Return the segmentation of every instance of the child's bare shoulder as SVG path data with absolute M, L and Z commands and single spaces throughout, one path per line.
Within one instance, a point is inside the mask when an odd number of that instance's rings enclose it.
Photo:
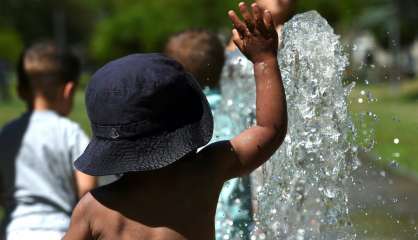
M 81 221 L 85 223 L 89 223 L 90 221 L 91 216 L 96 212 L 100 204 L 97 201 L 92 195 L 89 191 L 88 193 L 87 193 L 83 196 L 74 209 L 72 219 L 73 222 L 77 221 Z
M 218 174 L 222 181 L 224 181 L 229 178 L 229 174 L 232 168 L 234 168 L 237 163 L 237 159 L 233 148 L 230 141 L 221 141 L 215 142 L 209 145 L 202 149 L 199 153 L 199 158 L 203 158 L 210 167 L 212 169 Z
M 84 208 L 84 212 L 88 214 L 90 224 L 94 224 L 95 226 L 99 225 L 98 223 L 104 219 L 112 219 L 112 223 L 119 223 L 122 218 L 123 218 L 120 213 L 111 208 L 116 204 L 115 199 L 115 192 L 108 186 L 103 186 L 93 190 L 85 195 L 81 200 L 79 204 L 81 208 Z
M 86 193 L 83 197 L 78 203 L 73 212 L 69 229 L 63 239 L 65 240 L 86 239 L 92 239 L 92 234 L 90 222 L 90 218 L 91 212 L 94 208 L 93 206 L 94 202 L 94 198 L 92 197 L 90 193 Z
M 104 232 L 119 228 L 123 221 L 123 219 L 120 214 L 106 207 L 104 202 L 102 203 L 94 196 L 98 191 L 100 195 L 100 187 L 97 191 L 93 190 L 93 192 L 86 193 L 74 209 L 69 230 L 65 236 L 64 240 L 80 239 L 91 239 L 95 236 L 101 236 Z

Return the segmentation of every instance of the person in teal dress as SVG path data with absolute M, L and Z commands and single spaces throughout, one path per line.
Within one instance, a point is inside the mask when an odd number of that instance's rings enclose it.
M 196 30 L 187 30 L 173 35 L 166 44 L 165 53 L 169 56 L 180 62 L 185 68 L 189 72 L 197 79 L 202 87 L 209 103 L 214 117 L 214 133 L 211 142 L 229 139 L 233 136 L 233 124 L 228 114 L 223 111 L 221 105 L 223 101 L 220 89 L 220 80 L 225 60 L 225 55 L 224 48 L 217 35 L 211 32 L 204 30 L 194 29 Z M 245 177 L 233 179 L 225 183 L 220 195 L 215 218 L 216 240 L 231 239 L 248 240 L 250 237 L 251 227 L 253 226 L 250 181 L 248 176 Z

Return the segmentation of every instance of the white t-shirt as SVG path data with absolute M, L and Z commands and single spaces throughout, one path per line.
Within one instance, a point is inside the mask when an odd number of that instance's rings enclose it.
M 6 125 L 0 132 L 0 180 L 6 204 L 6 232 L 35 230 L 46 231 L 66 231 L 69 225 L 72 210 L 76 204 L 77 198 L 76 184 L 73 165 L 73 161 L 80 156 L 85 149 L 89 141 L 82 129 L 75 123 L 51 111 L 37 111 L 30 113 L 25 113 L 19 118 Z

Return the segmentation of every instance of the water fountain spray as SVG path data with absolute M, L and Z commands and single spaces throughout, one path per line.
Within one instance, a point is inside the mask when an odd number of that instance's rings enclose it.
M 355 129 L 348 111 L 348 97 L 354 85 L 344 86 L 342 81 L 343 73 L 348 63 L 339 38 L 324 18 L 313 10 L 296 16 L 286 23 L 283 30 L 278 58 L 287 98 L 288 114 L 288 133 L 284 143 L 266 164 L 253 175 L 253 187 L 257 196 L 256 217 L 256 225 L 251 239 L 287 239 L 291 240 L 316 239 L 356 239 L 348 221 L 348 198 L 345 189 L 345 184 L 351 181 L 351 171 L 358 167 L 357 148 L 354 143 Z M 252 69 L 252 64 L 236 51 L 226 64 L 222 84 L 222 92 L 224 97 L 223 112 L 229 115 L 235 124 L 231 132 L 237 133 L 253 124 L 255 120 L 255 84 Z

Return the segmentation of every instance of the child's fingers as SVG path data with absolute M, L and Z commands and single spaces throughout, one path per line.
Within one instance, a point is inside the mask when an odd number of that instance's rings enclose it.
M 233 24 L 235 29 L 239 32 L 240 36 L 243 37 L 247 35 L 249 35 L 249 31 L 246 26 L 239 18 L 234 11 L 233 12 L 232 10 L 228 12 L 229 17 L 231 20 Z
M 243 43 L 242 42 L 242 38 L 237 30 L 238 29 L 233 29 L 232 32 L 232 39 L 236 46 L 241 50 L 242 48 Z
M 265 26 L 263 18 L 263 12 L 259 6 L 255 3 L 252 4 L 252 9 L 254 17 L 255 24 L 257 29 L 260 33 L 264 35 L 268 33 L 268 32 Z
M 270 12 L 271 11 L 265 10 L 263 16 L 264 24 L 266 28 L 269 33 L 273 33 L 275 30 L 276 32 L 274 23 L 273 21 L 273 18 Z
M 252 32 L 254 31 L 254 20 L 252 15 L 249 11 L 246 4 L 243 2 L 242 1 L 239 5 L 239 8 L 242 15 L 249 31 Z
M 237 30 L 237 29 L 234 28 L 232 31 L 232 39 L 235 40 L 242 40 L 243 38 L 239 33 Z

